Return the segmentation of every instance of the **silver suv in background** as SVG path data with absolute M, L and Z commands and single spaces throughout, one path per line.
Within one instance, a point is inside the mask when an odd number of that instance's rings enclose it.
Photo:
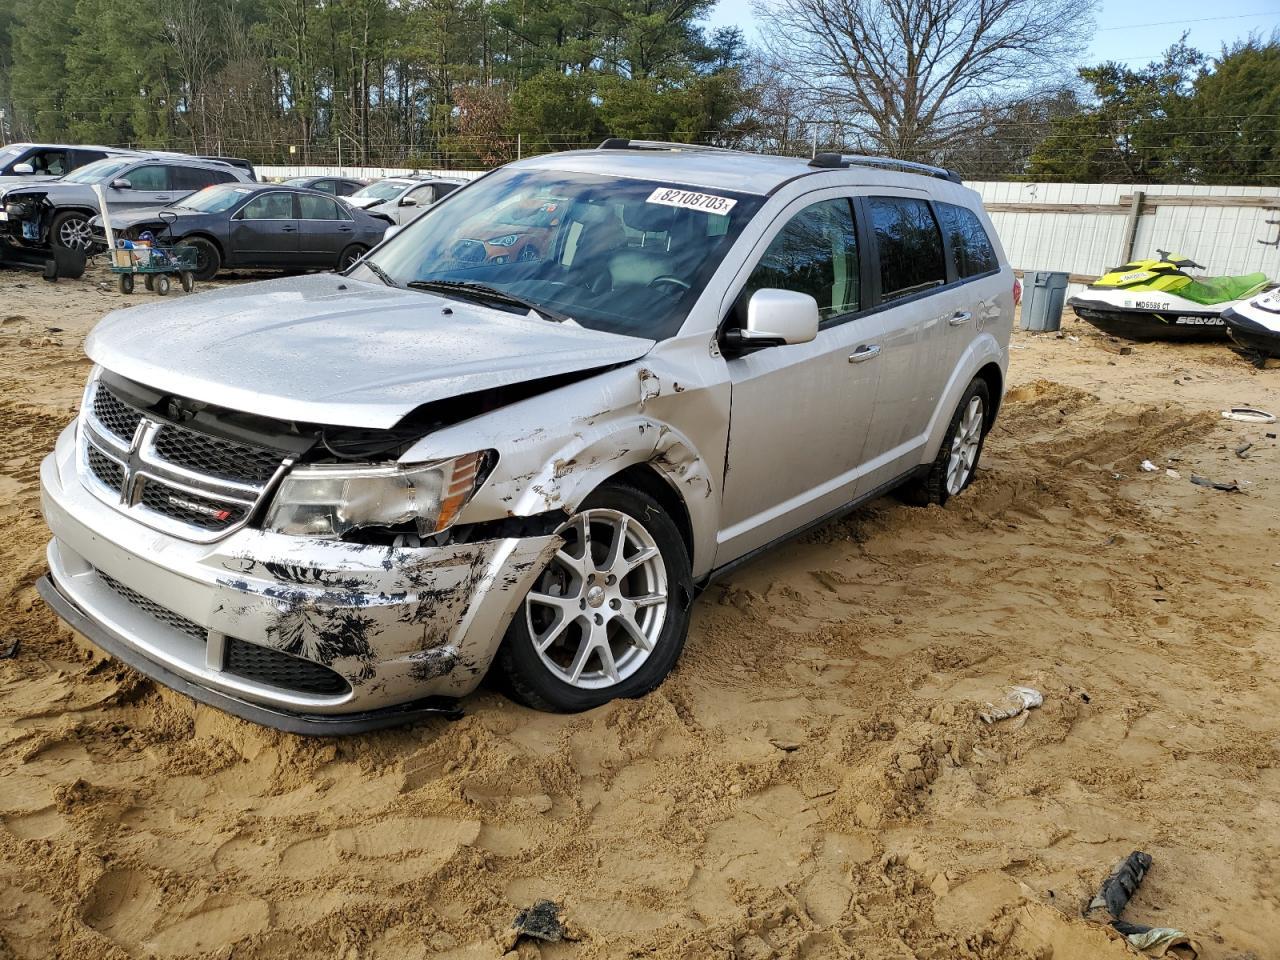
M 15 186 L 0 191 L 0 243 L 25 253 L 53 250 L 86 250 L 93 241 L 90 220 L 102 212 L 95 186 L 101 186 L 109 209 L 127 211 L 169 205 L 204 187 L 219 183 L 253 182 L 253 173 L 227 160 L 210 160 L 175 154 L 115 154 L 84 166 L 60 178 Z
M 340 197 L 344 202 L 387 220 L 396 225 L 404 225 L 420 216 L 427 208 L 467 183 L 464 179 L 413 176 L 388 178 L 365 186 L 348 196 Z
M 80 412 L 42 466 L 43 509 L 53 536 L 40 592 L 66 621 L 113 655 L 196 699 L 263 723 L 310 734 L 360 731 L 450 709 L 495 663 L 519 699 L 540 709 L 579 710 L 653 690 L 678 661 L 698 588 L 772 544 L 902 484 L 941 504 L 970 484 L 1005 385 L 1015 282 L 977 195 L 944 170 L 825 153 L 812 161 L 661 144 L 607 141 L 603 148 L 524 159 L 480 178 L 373 250 L 346 272 L 256 283 L 108 315 L 85 343 L 94 364 Z

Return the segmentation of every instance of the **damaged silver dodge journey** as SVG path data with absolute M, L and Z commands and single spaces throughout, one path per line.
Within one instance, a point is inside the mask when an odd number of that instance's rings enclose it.
M 43 508 L 53 535 L 41 594 L 67 622 L 112 655 L 191 697 L 261 723 L 304 733 L 352 733 L 453 709 L 495 663 L 513 696 L 537 708 L 574 711 L 653 690 L 673 668 L 684 644 L 695 592 L 713 576 L 771 544 L 898 485 L 912 485 L 919 498 L 940 504 L 969 485 L 1003 393 L 1015 282 L 977 195 L 945 170 L 827 153 L 810 161 L 612 139 L 597 150 L 536 157 L 494 170 L 441 202 L 341 275 L 314 275 L 249 284 L 109 314 L 85 343 L 94 365 L 80 412 L 42 466 Z

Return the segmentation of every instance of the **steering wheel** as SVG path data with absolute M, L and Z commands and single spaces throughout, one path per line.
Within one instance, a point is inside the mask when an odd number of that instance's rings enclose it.
M 685 290 L 691 289 L 691 284 L 677 277 L 670 275 L 661 275 L 651 280 L 647 285 L 652 287 L 658 284 L 671 284 Z

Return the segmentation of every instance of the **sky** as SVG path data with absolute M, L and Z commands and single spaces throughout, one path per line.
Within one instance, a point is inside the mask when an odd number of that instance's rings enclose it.
M 1136 67 L 1156 59 L 1186 31 L 1190 45 L 1215 55 L 1223 44 L 1247 37 L 1252 31 L 1267 36 L 1280 25 L 1280 0 L 1220 0 L 1209 5 L 1202 0 L 1160 0 L 1156 3 L 1113 0 L 1103 0 L 1096 16 L 1096 27 L 1082 62 L 1086 65 L 1115 59 Z M 742 27 L 750 40 L 758 40 L 761 23 L 752 13 L 750 0 L 720 0 L 709 21 L 712 27 L 735 24 Z

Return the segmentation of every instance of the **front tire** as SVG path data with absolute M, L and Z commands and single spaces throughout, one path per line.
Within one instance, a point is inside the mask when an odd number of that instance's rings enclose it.
M 55 249 L 60 248 L 66 250 L 88 250 L 92 239 L 89 224 L 89 216 L 79 211 L 66 211 L 54 217 L 50 226 L 50 243 Z
M 942 505 L 968 487 L 974 479 L 990 422 L 991 401 L 988 385 L 980 378 L 975 378 L 965 392 L 953 415 L 937 456 L 925 478 L 919 484 L 920 499 L 927 503 Z
M 343 250 L 338 259 L 336 269 L 340 272 L 349 268 L 366 252 L 366 248 L 359 244 L 352 244 Z
M 214 278 L 221 267 L 222 261 L 221 255 L 215 244 L 208 240 L 200 237 L 195 237 L 181 241 L 185 245 L 192 248 L 196 251 L 195 268 L 192 272 L 195 280 L 208 281 Z
M 674 667 L 687 636 L 693 587 L 688 551 L 676 525 L 656 500 L 642 491 L 620 484 L 607 484 L 588 497 L 559 531 L 566 541 L 535 582 L 513 618 L 497 660 L 517 700 L 537 709 L 561 712 L 580 712 L 616 699 L 640 697 L 658 687 Z

